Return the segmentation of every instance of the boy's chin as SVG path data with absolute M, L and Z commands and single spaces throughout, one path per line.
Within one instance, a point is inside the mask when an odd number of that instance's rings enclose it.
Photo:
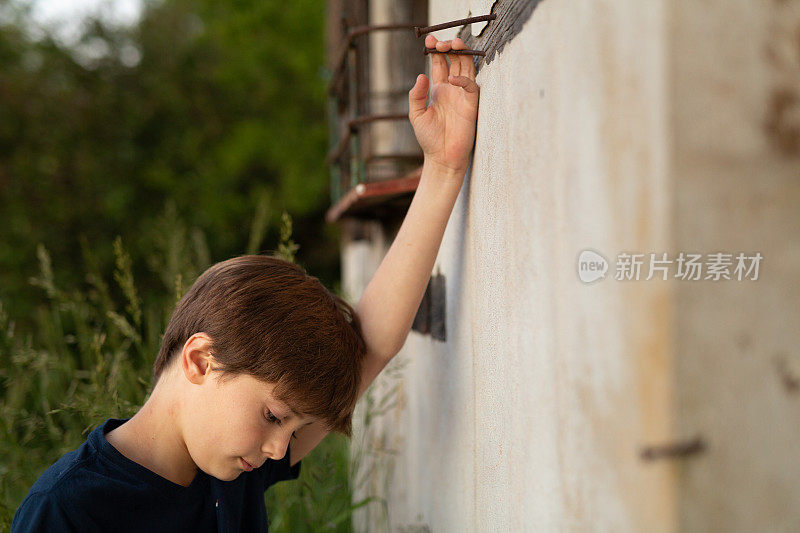
M 238 478 L 243 472 L 244 471 L 238 470 L 240 471 L 236 471 L 229 473 L 227 477 L 221 478 L 217 478 L 223 481 L 232 481 Z
M 232 481 L 238 478 L 243 472 L 242 470 L 237 471 L 231 470 L 226 471 L 222 471 L 211 474 L 211 476 L 221 481 Z
M 236 466 L 232 466 L 227 469 L 227 471 L 219 472 L 221 474 L 226 477 L 219 477 L 217 478 L 223 481 L 232 481 L 238 478 L 245 471 L 236 463 Z M 235 461 L 237 463 L 241 460 L 237 457 Z
M 223 468 L 218 465 L 214 468 L 200 468 L 209 475 L 221 481 L 232 481 L 238 478 L 244 471 L 239 468 L 226 464 Z

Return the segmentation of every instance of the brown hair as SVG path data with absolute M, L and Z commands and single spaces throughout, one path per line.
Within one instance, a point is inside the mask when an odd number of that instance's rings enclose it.
M 309 275 L 299 266 L 276 257 L 257 255 L 244 255 L 215 264 L 202 273 L 177 304 L 166 330 L 153 369 L 155 381 L 176 357 L 190 336 L 203 331 L 212 338 L 212 355 L 220 362 L 221 380 L 239 374 L 248 374 L 262 381 L 276 384 L 273 393 L 275 397 L 300 413 L 324 420 L 330 430 L 350 436 L 352 411 L 357 397 L 362 364 L 366 350 L 358 317 L 350 305 L 324 287 L 317 278 Z

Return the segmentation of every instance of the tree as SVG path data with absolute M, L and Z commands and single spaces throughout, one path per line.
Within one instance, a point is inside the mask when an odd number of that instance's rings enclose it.
M 97 19 L 88 20 L 76 45 L 67 48 L 49 35 L 35 41 L 26 36 L 27 15 L 21 8 L 19 19 L 5 25 L 0 32 L 0 208 L 5 220 L 0 227 L 0 271 L 5 272 L 0 292 L 10 314 L 19 316 L 21 328 L 41 297 L 26 281 L 36 266 L 36 245 L 43 243 L 63 270 L 56 272 L 66 284 L 80 282 L 79 237 L 107 246 L 96 251 L 101 272 L 113 269 L 112 239 L 121 234 L 134 257 L 147 257 L 154 232 L 163 231 L 158 221 L 168 200 L 188 226 L 206 233 L 210 258 L 218 261 L 244 251 L 249 221 L 260 204 L 269 215 L 267 235 L 276 238 L 282 209 L 292 214 L 297 238 L 303 245 L 297 260 L 330 285 L 338 276 L 336 229 L 323 223 L 323 211 L 328 207 L 323 46 L 324 2 L 305 0 L 289 3 L 274 1 L 170 0 L 147 4 L 140 22 L 133 27 L 117 27 Z M 144 292 L 159 286 L 157 271 L 136 271 Z

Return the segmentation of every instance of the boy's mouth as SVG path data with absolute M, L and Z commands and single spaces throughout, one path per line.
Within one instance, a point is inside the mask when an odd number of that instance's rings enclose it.
M 240 458 L 242 465 L 243 469 L 246 471 L 251 471 L 255 468 L 247 462 L 242 458 Z

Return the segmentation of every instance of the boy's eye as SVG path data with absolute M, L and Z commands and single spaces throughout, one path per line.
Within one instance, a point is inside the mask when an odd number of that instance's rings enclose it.
M 267 415 L 265 418 L 271 422 L 276 423 L 281 426 L 281 422 L 271 411 L 267 410 Z M 291 437 L 291 438 L 296 439 L 296 432 L 292 432 Z

